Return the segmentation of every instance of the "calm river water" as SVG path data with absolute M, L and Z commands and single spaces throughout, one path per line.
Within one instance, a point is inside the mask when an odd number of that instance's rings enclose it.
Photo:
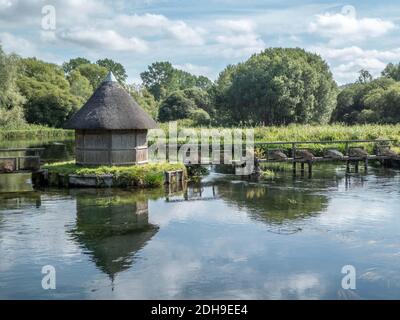
M 398 171 L 371 167 L 368 173 L 345 175 L 343 166 L 316 166 L 313 178 L 283 174 L 275 179 L 259 182 L 244 181 L 235 176 L 215 173 L 181 191 L 159 189 L 150 191 L 77 189 L 68 191 L 51 189 L 22 194 L 0 194 L 0 299 L 209 299 L 400 299 L 400 175 Z M 42 268 L 46 265 L 53 265 L 56 271 L 56 290 L 42 289 Z M 353 265 L 356 271 L 356 290 L 342 289 L 342 268 L 346 265 Z

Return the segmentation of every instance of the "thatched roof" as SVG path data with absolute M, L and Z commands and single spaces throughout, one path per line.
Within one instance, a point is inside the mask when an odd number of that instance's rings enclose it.
M 64 124 L 64 129 L 96 129 L 111 130 L 134 129 L 150 129 L 158 127 L 156 123 L 137 103 L 118 83 L 110 71 L 109 74 L 81 109 L 74 114 L 69 121 Z

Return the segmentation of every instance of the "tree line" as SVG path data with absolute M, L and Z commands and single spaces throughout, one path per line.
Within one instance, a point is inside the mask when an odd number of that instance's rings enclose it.
M 169 62 L 154 62 L 141 74 L 142 84 L 128 84 L 126 71 L 122 64 L 107 58 L 94 62 L 82 57 L 71 59 L 60 66 L 33 58 L 22 58 L 15 54 L 6 54 L 0 47 L 0 127 L 17 127 L 28 123 L 59 127 L 76 111 L 84 104 L 108 73 L 112 71 L 121 85 L 131 94 L 138 103 L 158 121 L 163 122 L 182 119 L 189 125 L 232 125 L 284 125 L 292 123 L 309 124 L 326 124 L 332 122 L 340 122 L 348 124 L 365 123 L 400 123 L 400 64 L 388 64 L 381 76 L 374 80 L 367 70 L 361 70 L 359 79 L 354 83 L 338 87 L 327 64 L 319 55 L 311 53 L 299 48 L 269 48 L 258 54 L 252 55 L 247 61 L 226 67 L 214 82 L 203 76 L 197 76 L 176 68 Z

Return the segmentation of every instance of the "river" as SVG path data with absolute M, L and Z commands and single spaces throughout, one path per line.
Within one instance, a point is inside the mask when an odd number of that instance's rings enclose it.
M 399 239 L 400 219 L 400 171 L 370 166 L 368 173 L 346 175 L 344 166 L 320 165 L 315 167 L 313 177 L 292 177 L 290 170 L 274 178 L 256 182 L 229 175 L 213 172 L 200 182 L 190 184 L 182 190 L 168 190 L 78 189 L 72 190 L 46 189 L 23 193 L 0 194 L 0 299 L 400 299 L 400 243 Z M 68 159 L 72 157 L 70 144 L 62 142 L 45 142 L 47 159 Z M 42 268 L 47 265 L 54 266 L 56 289 L 44 290 L 42 286 Z M 347 265 L 354 266 L 356 289 L 348 290 L 342 286 L 342 268 Z

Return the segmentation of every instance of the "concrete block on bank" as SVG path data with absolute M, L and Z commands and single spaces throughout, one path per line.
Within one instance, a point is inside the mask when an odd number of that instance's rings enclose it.
M 103 175 L 99 176 L 95 175 L 69 175 L 69 184 L 70 186 L 79 187 L 112 187 L 113 185 L 113 176 L 111 175 Z

